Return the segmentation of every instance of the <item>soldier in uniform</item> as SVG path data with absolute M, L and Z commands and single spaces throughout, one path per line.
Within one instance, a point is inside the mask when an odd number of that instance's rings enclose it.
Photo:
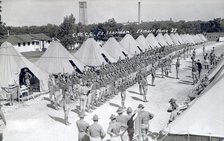
M 3 139 L 3 132 L 4 128 L 5 127 L 7 123 L 3 112 L 2 110 L 2 106 L 4 105 L 0 104 L 0 118 L 3 122 L 3 123 L 1 121 L 0 126 L 0 141 L 4 140 Z M 4 126 L 2 125 L 4 123 Z
M 146 94 L 147 96 L 148 87 L 148 83 L 146 77 L 143 77 L 142 81 L 141 79 L 141 83 L 143 90 L 143 100 L 144 102 L 148 102 L 147 99 Z
M 52 105 L 53 105 L 54 101 L 53 103 L 54 99 L 54 84 L 55 86 L 54 82 L 55 84 L 54 80 L 54 76 L 53 75 L 49 75 L 48 83 L 49 93 L 49 98 Z
M 155 116 L 151 113 L 142 109 L 144 109 L 144 106 L 141 104 L 140 103 L 138 107 L 140 110 L 140 114 L 139 112 L 141 119 L 141 124 L 142 132 L 142 136 L 143 140 L 147 140 L 147 133 L 149 130 L 149 121 L 153 119 L 154 117 Z
M 151 71 L 152 83 L 151 81 L 152 86 L 155 86 L 154 81 L 155 83 L 155 79 L 156 71 L 153 63 L 152 65 Z
M 88 141 L 89 139 L 88 135 L 87 134 L 89 126 L 89 124 L 88 123 L 84 121 L 84 116 L 85 116 L 83 112 L 82 112 L 79 114 L 80 120 L 77 120 L 76 123 L 78 130 L 79 134 L 78 135 L 78 141 Z
M 140 70 L 138 74 L 137 72 L 136 78 L 139 85 L 139 91 L 141 96 L 143 94 L 142 90 L 143 92 L 142 87 L 141 83 L 140 83 L 143 78 L 142 74 L 142 70 Z
M 127 123 L 128 128 L 127 129 L 128 134 L 129 138 L 129 141 L 132 141 L 134 136 L 134 117 L 136 114 L 137 113 L 133 113 L 133 111 L 131 107 L 128 107 L 126 113 L 127 111 L 128 119 L 129 119 Z
M 24 70 L 25 75 L 24 73 L 24 80 L 25 84 L 29 89 L 30 87 L 30 81 L 32 77 L 32 75 L 27 71 L 29 70 L 25 69 Z
M 92 119 L 94 123 L 91 125 L 90 126 L 88 130 L 88 133 L 90 137 L 90 141 L 102 141 L 103 139 L 106 135 L 106 134 L 103 129 L 102 127 L 98 122 L 99 119 L 97 115 L 94 115 Z
M 88 84 L 81 86 L 80 87 L 81 94 L 80 99 L 80 111 L 84 113 L 85 113 L 87 101 L 88 95 L 89 94 L 91 89 L 92 89 L 90 85 Z
M 58 77 L 55 81 L 54 90 L 55 88 L 55 98 L 54 105 L 56 110 L 59 110 L 59 107 L 58 107 L 60 103 L 59 100 L 60 102 L 60 89 L 59 85 L 59 81 Z
M 177 58 L 176 65 L 176 78 L 179 79 L 179 74 L 180 62 L 179 58 Z
M 121 90 L 121 104 L 122 108 L 125 108 L 126 92 L 127 87 L 125 83 L 125 78 L 122 79 Z
M 171 98 L 169 102 L 170 104 L 170 106 L 167 111 L 168 112 L 172 113 L 170 115 L 169 123 L 173 121 L 177 115 L 178 113 L 178 107 L 179 107 L 176 102 L 176 99 L 172 98 Z
M 63 101 L 63 106 L 64 116 L 65 124 L 67 125 L 71 124 L 68 122 L 68 116 L 70 108 L 69 107 L 68 102 L 69 104 L 69 99 L 68 94 L 64 94 L 67 96 L 64 96 Z M 66 93 L 68 92 L 67 90 Z
M 118 122 L 116 121 L 116 117 L 113 113 L 110 118 L 111 120 L 111 121 L 107 130 L 107 134 L 111 135 L 110 136 L 110 141 L 122 141 L 122 139 L 121 139 L 124 133 L 124 131 L 122 134 L 121 129 L 124 128 L 124 129 L 127 128 L 127 125 L 120 123 L 122 122 Z

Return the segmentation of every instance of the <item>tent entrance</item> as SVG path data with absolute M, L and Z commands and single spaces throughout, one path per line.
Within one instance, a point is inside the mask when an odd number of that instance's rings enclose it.
M 141 48 L 138 46 L 137 46 L 141 53 L 142 52 L 143 52 Z
M 123 50 L 122 52 L 125 57 L 127 57 L 127 55 Z
M 19 82 L 20 86 L 24 85 L 28 85 L 26 83 L 26 78 L 24 77 L 30 76 L 30 90 L 33 92 L 40 92 L 40 82 L 38 78 L 27 68 L 22 68 L 20 72 L 19 78 Z
M 83 73 L 81 71 L 75 64 L 72 60 L 69 60 L 70 63 L 73 67 L 74 69 L 75 67 L 75 71 L 79 73 Z
M 107 57 L 106 58 L 105 54 L 101 53 L 103 54 L 101 54 L 105 60 L 108 64 L 112 64 L 111 63 Z

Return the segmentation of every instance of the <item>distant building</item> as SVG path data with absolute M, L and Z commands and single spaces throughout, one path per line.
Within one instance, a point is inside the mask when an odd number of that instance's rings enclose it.
M 88 24 L 87 9 L 87 2 L 85 1 L 79 1 L 79 22 L 85 25 Z
M 218 41 L 220 37 L 224 37 L 224 32 L 215 32 L 211 33 L 205 33 L 205 37 L 210 41 Z
M 11 43 L 15 48 L 16 49 L 20 52 L 24 52 L 37 51 L 43 51 L 47 49 L 52 39 L 46 35 L 42 33 L 40 34 L 29 34 L 15 35 L 11 35 L 4 39 L 1 39 L 0 42 L 3 43 L 5 41 L 7 41 Z

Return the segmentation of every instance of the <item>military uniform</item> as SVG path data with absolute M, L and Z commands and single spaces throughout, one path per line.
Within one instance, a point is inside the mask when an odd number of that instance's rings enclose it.
M 106 134 L 103 129 L 101 125 L 98 124 L 98 116 L 96 115 L 94 115 L 93 118 L 94 123 L 89 127 L 88 132 L 88 133 L 90 137 L 90 141 L 102 141 L 103 139 L 106 135 Z
M 143 89 L 143 101 L 146 102 L 147 102 L 147 98 L 146 97 L 148 89 L 148 83 L 146 78 L 144 78 L 141 80 L 141 84 Z
M 76 124 L 78 129 L 79 134 L 78 135 L 78 141 L 85 141 L 85 138 L 88 138 L 87 134 L 86 134 L 89 127 L 89 124 L 82 119 L 81 119 L 77 121 L 76 120 Z

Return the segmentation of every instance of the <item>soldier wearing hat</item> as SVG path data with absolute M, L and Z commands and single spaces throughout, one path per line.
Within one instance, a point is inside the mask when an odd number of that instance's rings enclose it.
M 80 120 L 77 120 L 76 123 L 78 130 L 79 134 L 78 135 L 78 141 L 85 141 L 83 140 L 88 139 L 88 135 L 87 134 L 89 126 L 89 124 L 88 123 L 84 121 L 84 116 L 86 115 L 82 112 L 79 114 Z
M 88 133 L 90 137 L 90 141 L 102 141 L 103 139 L 106 135 L 106 134 L 103 129 L 102 127 L 98 122 L 99 119 L 97 115 L 94 115 L 92 119 L 94 123 L 91 125 L 90 126 L 88 130 Z
M 149 129 L 149 121 L 153 119 L 154 117 L 155 116 L 151 113 L 142 109 L 144 109 L 144 106 L 141 104 L 139 104 L 138 109 L 139 107 L 139 111 L 138 113 L 140 117 L 140 121 L 142 132 L 142 136 L 143 140 L 146 140 L 147 138 L 147 133 Z
M 124 123 L 118 122 L 116 121 L 116 117 L 113 113 L 110 117 L 111 121 L 107 130 L 107 134 L 111 135 L 110 136 L 110 141 L 122 141 L 122 139 L 121 139 L 124 133 L 120 133 L 122 128 L 127 128 L 127 125 L 123 124 Z
M 172 113 L 170 115 L 169 123 L 173 121 L 177 115 L 178 113 L 178 109 L 179 107 L 177 103 L 176 104 L 176 99 L 174 98 L 172 98 L 169 100 L 170 106 L 167 111 L 168 112 Z

